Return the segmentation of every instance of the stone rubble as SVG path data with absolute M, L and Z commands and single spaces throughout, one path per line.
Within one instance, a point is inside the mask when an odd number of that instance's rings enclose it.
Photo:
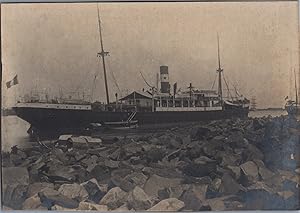
M 96 138 L 84 136 L 75 137 L 71 135 L 61 136 L 59 140 L 49 143 L 50 150 L 44 147 L 33 147 L 22 149 L 14 146 L 10 153 L 2 153 L 3 166 L 2 170 L 3 178 L 3 204 L 5 209 L 26 210 L 62 210 L 125 211 L 188 211 L 229 210 L 294 210 L 299 209 L 299 177 L 300 169 L 299 165 L 300 153 L 299 144 L 300 123 L 294 119 L 286 116 L 271 117 L 225 120 L 187 124 L 161 132 L 121 137 L 109 142 Z

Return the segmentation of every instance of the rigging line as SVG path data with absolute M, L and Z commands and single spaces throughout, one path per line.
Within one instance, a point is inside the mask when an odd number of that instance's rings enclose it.
M 238 97 L 242 97 L 241 96 L 238 91 L 235 85 L 232 84 L 232 85 L 234 88 L 235 92 Z
M 145 83 L 151 88 L 152 88 L 154 87 L 150 85 L 146 80 L 141 71 L 140 72 L 140 73 Z
M 230 92 L 229 87 L 225 78 L 224 73 L 223 74 L 223 78 L 227 88 L 229 94 L 233 102 L 233 98 Z
M 97 71 L 94 76 L 92 88 L 91 97 L 90 96 L 91 101 L 92 101 L 94 97 L 94 93 L 96 88 L 96 82 L 97 78 L 99 75 L 100 73 L 98 68 Z M 100 69 L 101 67 L 101 63 L 97 63 L 99 67 Z M 101 75 L 100 77 L 102 77 Z
M 119 93 L 121 94 L 121 91 L 118 84 L 113 71 L 111 68 L 110 64 L 108 62 L 107 64 L 109 69 L 112 77 L 115 85 L 117 88 Z
M 217 74 L 216 74 L 214 79 L 213 84 L 211 88 L 212 90 L 214 88 L 217 76 Z

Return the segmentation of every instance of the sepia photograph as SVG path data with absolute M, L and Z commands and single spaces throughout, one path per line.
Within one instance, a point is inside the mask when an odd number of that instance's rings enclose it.
M 111 211 L 173 211 L 300 210 L 300 121 L 299 10 L 298 1 L 272 1 L 252 2 L 105 2 L 49 3 L 1 3 L 1 66 L 2 73 L 1 98 L 1 210 Z

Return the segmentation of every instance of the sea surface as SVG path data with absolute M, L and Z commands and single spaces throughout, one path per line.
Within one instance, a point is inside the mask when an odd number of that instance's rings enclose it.
M 4 152 L 10 151 L 11 147 L 17 144 L 19 148 L 26 147 L 30 147 L 34 142 L 30 141 L 30 139 L 27 133 L 27 131 L 30 126 L 30 124 L 14 115 L 10 115 L 12 116 L 2 116 L 1 118 L 2 130 L 2 135 L 1 133 L 2 138 L 1 143 L 2 151 L 6 151 Z M 286 111 L 282 110 L 265 110 L 261 111 L 253 111 L 249 112 L 249 117 L 254 117 L 273 116 L 273 117 L 287 114 Z

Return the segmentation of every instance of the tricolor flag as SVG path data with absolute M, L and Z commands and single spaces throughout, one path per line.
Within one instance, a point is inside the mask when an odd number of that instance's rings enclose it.
M 18 84 L 18 80 L 17 75 L 13 78 L 13 80 L 6 82 L 6 85 L 8 89 L 13 86 L 17 84 Z

